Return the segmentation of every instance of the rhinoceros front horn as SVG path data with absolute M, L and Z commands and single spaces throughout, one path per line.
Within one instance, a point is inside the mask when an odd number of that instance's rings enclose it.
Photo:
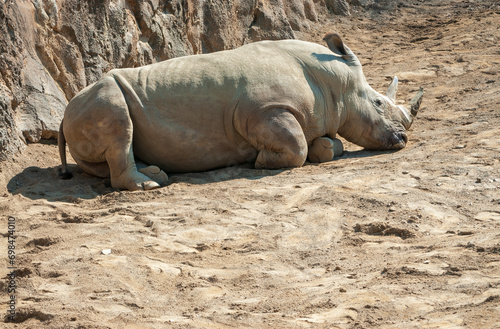
M 402 113 L 402 123 L 404 127 L 408 130 L 411 126 L 412 123 L 418 112 L 423 96 L 423 89 L 421 86 L 419 90 L 410 102 L 410 112 L 403 106 L 399 105 L 398 107 Z M 398 79 L 396 75 L 392 81 L 386 93 L 386 95 L 392 102 L 396 103 L 396 95 L 398 87 Z
M 420 107 L 423 97 L 424 92 L 423 87 L 420 87 L 417 93 L 410 102 L 411 115 L 414 117 L 416 116 Z
M 422 87 L 421 86 L 417 93 L 412 99 L 409 104 L 410 106 L 410 111 L 408 111 L 405 107 L 401 106 L 398 106 L 401 111 L 402 111 L 403 115 L 402 123 L 406 130 L 410 128 L 413 121 L 417 114 L 421 104 L 423 97 L 424 92 Z

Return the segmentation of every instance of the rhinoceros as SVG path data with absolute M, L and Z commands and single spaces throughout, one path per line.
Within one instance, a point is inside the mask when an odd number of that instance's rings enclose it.
M 383 150 L 404 148 L 407 142 L 407 132 L 418 109 L 410 111 L 395 102 L 397 78 L 393 79 L 386 96 L 376 92 L 367 82 L 358 59 L 337 34 L 330 33 L 323 38 L 328 47 L 313 43 L 296 40 L 264 41 L 248 44 L 232 50 L 176 58 L 136 68 L 112 69 L 100 80 L 83 89 L 67 105 L 59 133 L 59 148 L 62 164 L 62 174 L 68 176 L 65 151 L 66 142 L 73 158 L 85 172 L 101 177 L 110 177 L 112 188 L 134 190 L 147 190 L 159 187 L 167 178 L 166 172 L 181 172 L 204 171 L 220 167 L 252 162 L 256 168 L 281 168 L 302 166 L 308 157 L 311 162 L 331 161 L 338 146 L 337 134 L 349 141 L 368 149 Z M 138 169 L 138 160 L 151 166 Z

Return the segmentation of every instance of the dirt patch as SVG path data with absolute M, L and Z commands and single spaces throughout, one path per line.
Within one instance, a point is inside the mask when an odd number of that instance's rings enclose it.
M 364 224 L 356 224 L 354 227 L 354 232 L 362 232 L 371 235 L 381 235 L 385 236 L 392 235 L 400 237 L 404 239 L 414 236 L 414 233 L 407 229 L 394 227 L 383 223 L 377 222 L 372 223 Z
M 319 42 L 326 31 L 338 31 L 361 60 L 369 83 L 376 89 L 384 92 L 394 74 L 400 76 L 399 101 L 407 103 L 422 85 L 425 91 L 422 109 L 409 134 L 409 146 L 398 152 L 370 152 L 345 142 L 347 152 L 334 162 L 288 170 L 256 170 L 246 166 L 173 176 L 171 185 L 151 192 L 122 192 L 111 189 L 108 181 L 89 176 L 72 164 L 73 180 L 59 180 L 57 176 L 58 157 L 55 143 L 33 144 L 11 160 L 0 164 L 4 189 L 0 195 L 2 250 L 7 250 L 8 215 L 16 219 L 16 264 L 19 269 L 17 296 L 18 322 L 4 325 L 17 328 L 347 328 L 500 328 L 500 285 L 500 191 L 500 110 L 499 47 L 500 9 L 497 1 L 400 1 L 388 9 L 376 8 L 366 14 L 351 12 L 352 16 L 322 18 L 306 32 L 297 32 L 299 38 Z M 4 251 L 0 276 L 6 279 L 8 262 Z M 6 306 L 10 296 L 2 289 L 0 303 Z

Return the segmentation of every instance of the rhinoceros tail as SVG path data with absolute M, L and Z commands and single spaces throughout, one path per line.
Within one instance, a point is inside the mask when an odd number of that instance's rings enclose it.
M 60 158 L 62 163 L 59 175 L 64 180 L 72 178 L 73 175 L 69 172 L 67 170 L 66 149 L 66 142 L 63 130 L 63 121 L 61 121 L 61 123 L 58 135 L 58 145 Z

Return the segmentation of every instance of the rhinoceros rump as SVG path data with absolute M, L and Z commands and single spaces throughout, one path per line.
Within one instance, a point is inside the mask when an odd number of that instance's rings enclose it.
M 111 70 L 100 80 L 84 89 L 70 101 L 66 109 L 59 136 L 62 173 L 66 174 L 65 143 L 77 163 L 85 172 L 101 177 L 111 176 L 112 187 L 131 190 L 156 188 L 167 179 L 164 172 L 179 172 L 200 171 L 242 163 L 253 162 L 256 168 L 277 168 L 302 166 L 307 158 L 316 162 L 331 161 L 339 142 L 334 140 L 337 134 L 352 142 L 369 149 L 399 149 L 406 146 L 408 130 L 417 111 L 412 107 L 412 113 L 394 103 L 398 79 L 394 79 L 386 95 L 379 94 L 368 85 L 358 59 L 337 34 L 329 34 L 324 37 L 328 47 L 297 40 L 266 41 L 249 44 L 233 50 L 177 58 L 137 68 Z M 138 170 L 136 159 L 153 166 Z

